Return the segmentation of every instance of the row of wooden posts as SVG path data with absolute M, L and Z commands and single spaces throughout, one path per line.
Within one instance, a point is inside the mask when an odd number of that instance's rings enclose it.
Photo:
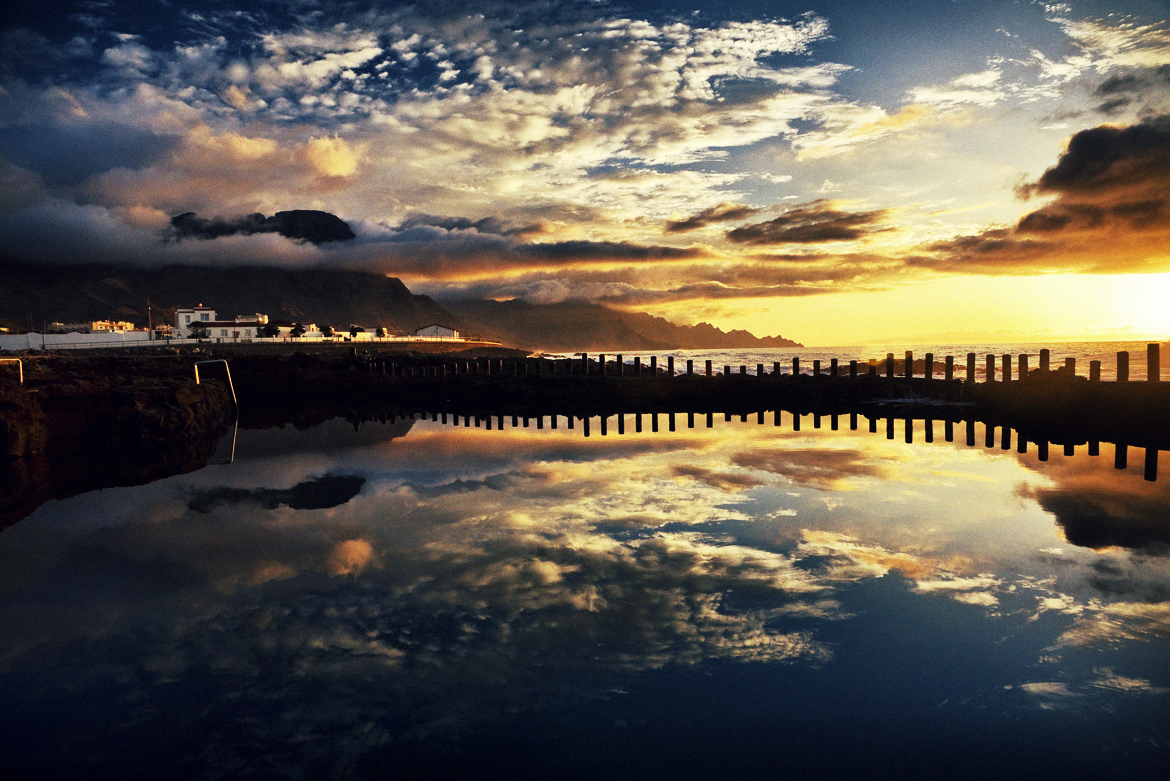
M 523 359 L 483 358 L 431 366 L 408 366 L 377 359 L 370 359 L 371 368 L 384 374 L 405 377 L 440 377 L 474 374 L 523 376 L 528 375 L 603 375 L 639 377 L 659 375 L 657 356 L 651 356 L 645 365 L 639 355 L 628 367 L 622 354 L 615 355 L 611 372 L 604 353 L 597 355 L 596 366 L 585 352 L 578 357 L 562 359 L 533 358 Z M 826 376 L 856 378 L 863 372 L 871 376 L 911 378 L 915 376 L 913 351 L 906 351 L 901 374 L 896 374 L 894 353 L 888 353 L 881 371 L 877 360 L 871 359 L 864 368 L 857 360 L 850 360 L 846 374 L 837 359 L 830 359 Z M 1024 379 L 1029 373 L 1029 355 L 989 354 L 985 358 L 985 382 L 993 382 L 998 380 L 1004 382 L 1012 381 L 1015 363 L 1017 380 Z M 1147 346 L 1147 381 L 1160 381 L 1160 344 L 1152 343 Z M 1120 350 L 1117 354 L 1116 381 L 1130 381 L 1130 354 Z M 923 358 L 922 378 L 935 379 L 935 355 L 927 352 Z M 966 355 L 966 382 L 975 382 L 978 354 L 971 352 Z M 943 363 L 942 380 L 955 380 L 955 357 L 947 355 Z M 1050 349 L 1039 351 L 1038 369 L 1045 372 L 1052 370 Z M 1089 381 L 1101 381 L 1101 360 L 1092 360 L 1089 367 Z M 1070 375 L 1076 373 L 1076 358 L 1067 357 L 1061 370 Z M 676 376 L 674 356 L 667 356 L 664 377 Z M 710 360 L 706 360 L 702 377 L 719 376 Z M 801 374 L 801 359 L 794 356 L 791 360 L 791 375 Z M 696 375 L 695 361 L 688 358 L 685 362 L 685 376 Z M 813 360 L 811 375 L 824 376 L 821 360 Z M 775 361 L 770 376 L 782 376 L 782 362 Z M 766 377 L 765 364 L 757 363 L 755 376 Z M 724 365 L 722 376 L 732 376 L 732 366 Z M 739 375 L 748 375 L 747 365 L 739 365 Z
M 505 430 L 505 421 L 510 417 L 511 429 L 529 428 L 532 417 L 512 415 L 464 415 L 444 413 L 407 413 L 405 419 L 426 419 L 448 425 L 478 428 Z M 707 429 L 713 428 L 716 413 L 673 413 L 632 413 L 635 433 L 643 433 L 643 415 L 650 417 L 650 432 L 659 433 L 659 416 L 666 417 L 668 431 L 675 432 L 678 428 L 678 418 L 685 416 L 687 429 L 696 429 L 696 415 L 705 415 Z M 1002 450 L 1012 450 L 1013 428 L 985 424 L 985 448 L 996 448 L 997 435 Z M 944 441 L 953 442 L 956 422 L 965 425 L 966 446 L 976 446 L 976 420 L 968 418 L 961 421 L 942 419 Z M 885 431 L 887 439 L 896 439 L 896 420 L 903 419 L 905 443 L 913 443 L 915 418 L 885 416 Z M 588 438 L 591 433 L 591 416 L 547 415 L 552 430 L 558 429 L 558 419 L 564 416 L 568 430 L 575 429 L 575 421 L 580 421 L 583 435 Z M 1158 469 L 1158 448 L 1148 446 L 1144 451 L 1144 478 L 1155 482 Z M 609 435 L 609 417 L 617 417 L 617 435 L 625 435 L 627 413 L 613 415 L 599 415 L 599 431 L 602 436 Z M 1114 467 L 1120 470 L 1128 468 L 1129 445 L 1114 443 Z M 829 417 L 831 430 L 838 431 L 840 415 L 810 414 L 815 429 L 821 429 L 823 417 Z M 924 442 L 934 442 L 934 419 L 926 418 L 922 419 Z M 1048 461 L 1050 443 L 1045 440 L 1036 442 L 1038 460 Z M 878 433 L 879 415 L 866 415 L 869 433 Z M 1016 451 L 1021 454 L 1027 453 L 1029 440 L 1017 433 Z M 792 431 L 801 431 L 802 414 L 793 412 L 790 416 Z M 1091 441 L 1087 443 L 1088 456 L 1100 456 L 1100 442 Z M 849 429 L 855 431 L 859 428 L 859 413 L 848 413 Z M 748 422 L 749 414 L 722 413 L 726 423 L 738 416 L 742 422 Z M 1066 442 L 1063 446 L 1063 454 L 1067 457 L 1075 456 L 1075 445 Z M 771 411 L 773 426 L 781 427 L 782 411 Z M 766 420 L 765 410 L 754 413 L 757 424 L 764 425 Z M 544 429 L 546 416 L 535 416 L 536 429 Z M 398 416 L 390 415 L 387 422 L 393 422 Z

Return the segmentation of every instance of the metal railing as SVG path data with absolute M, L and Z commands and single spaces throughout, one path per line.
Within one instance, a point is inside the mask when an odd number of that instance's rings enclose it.
M 220 363 L 224 365 L 227 380 L 234 404 L 238 414 L 238 403 L 231 376 L 230 368 L 226 359 L 210 359 L 209 360 L 199 361 L 194 364 L 194 375 L 196 385 L 200 384 L 200 375 L 199 366 L 203 365 Z
M 22 360 L 17 358 L 0 358 L 0 363 L 16 363 L 18 367 L 19 382 L 23 385 L 23 367 Z

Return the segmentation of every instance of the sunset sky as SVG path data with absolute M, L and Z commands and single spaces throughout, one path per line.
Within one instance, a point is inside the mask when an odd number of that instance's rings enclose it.
M 152 265 L 180 262 L 364 268 L 399 277 L 416 293 L 552 302 L 575 298 L 819 345 L 1168 338 L 1170 322 L 1170 7 L 1150 0 L 1050 3 L 1021 0 L 894 0 L 882 3 L 741 1 L 381 2 L 43 2 L 0 12 L 0 245 L 6 257 L 57 263 L 124 261 Z M 272 233 L 175 240 L 169 218 L 184 212 L 226 220 L 290 209 L 324 209 L 348 222 L 358 238 L 314 247 Z

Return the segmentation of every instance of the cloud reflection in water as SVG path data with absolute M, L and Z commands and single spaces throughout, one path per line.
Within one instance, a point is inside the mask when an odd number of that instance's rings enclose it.
M 40 698 L 74 709 L 86 698 L 109 696 L 105 718 L 85 747 L 139 730 L 174 741 L 192 768 L 231 767 L 243 761 L 276 769 L 293 754 L 323 761 L 343 744 L 358 776 L 361 757 L 412 742 L 445 739 L 514 714 L 603 701 L 653 672 L 674 675 L 685 669 L 804 670 L 808 681 L 840 680 L 840 709 L 859 708 L 889 680 L 951 703 L 981 702 L 995 712 L 1034 705 L 1088 711 L 1107 697 L 1154 698 L 1164 713 L 1170 679 L 1153 663 L 1169 637 L 1166 560 L 1147 545 L 1098 551 L 1068 545 L 1049 512 L 1054 500 L 1100 482 L 1150 510 L 1168 507 L 1164 487 L 1102 475 L 1089 460 L 1071 459 L 1057 467 L 949 444 L 909 445 L 855 432 L 789 431 L 740 423 L 682 432 L 586 440 L 568 431 L 484 431 L 420 423 L 380 439 L 366 431 L 355 448 L 244 449 L 237 463 L 122 491 L 122 516 L 72 529 L 67 521 L 96 497 L 52 503 L 1 535 L 0 690 L 11 707 Z M 14 727 L 12 733 L 51 753 L 77 737 Z M 328 501 L 298 501 L 306 486 L 321 486 L 340 475 L 349 482 Z M 882 673 L 855 661 L 859 652 L 887 660 Z M 1166 720 L 1145 726 L 1144 739 L 1166 738 Z M 917 648 L 900 662 L 879 648 Z M 1102 653 L 1124 647 L 1113 667 L 1102 663 Z M 42 724 L 65 730 L 64 717 L 45 715 Z M 955 637 L 996 637 L 958 648 Z M 883 614 L 889 635 L 870 634 Z M 792 707 L 809 706 L 794 689 Z M 937 671 L 914 670 L 930 658 Z

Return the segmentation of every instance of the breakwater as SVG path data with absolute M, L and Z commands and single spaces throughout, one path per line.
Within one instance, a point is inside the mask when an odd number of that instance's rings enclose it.
M 675 412 L 746 414 L 761 410 L 787 409 L 803 414 L 844 414 L 881 408 L 894 417 L 954 421 L 970 419 L 1012 428 L 1033 441 L 1063 444 L 1105 441 L 1147 448 L 1170 449 L 1170 383 L 1160 382 L 1160 346 L 1148 345 L 1143 372 L 1125 351 L 1117 355 L 1116 380 L 1102 381 L 1100 361 L 1090 361 L 1087 376 L 1078 373 L 1075 359 L 1056 361 L 1043 349 L 1033 367 L 1027 355 L 916 356 L 911 352 L 866 362 L 813 361 L 731 366 L 654 356 L 582 355 L 571 358 L 467 358 L 459 360 L 351 356 L 351 365 L 374 387 L 383 388 L 380 401 L 404 411 L 456 413 L 481 417 L 504 414 L 534 417 L 557 414 L 581 418 L 626 413 Z M 313 384 L 301 384 L 302 398 Z

